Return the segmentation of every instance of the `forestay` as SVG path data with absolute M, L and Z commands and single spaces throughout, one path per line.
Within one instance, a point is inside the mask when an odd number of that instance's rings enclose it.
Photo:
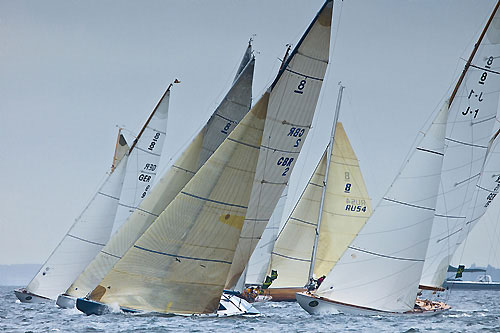
M 382 311 L 401 312 L 412 310 L 414 306 L 432 224 L 443 157 L 444 141 L 448 108 L 447 103 L 441 110 L 422 140 L 364 226 L 319 287 L 317 294 L 335 301 L 355 306 L 365 307 Z
M 226 284 L 226 289 L 232 289 L 238 280 L 262 234 L 286 185 L 306 137 L 309 131 L 327 66 L 329 56 L 330 36 L 333 2 L 329 0 L 322 7 L 304 34 L 294 50 L 287 59 L 270 89 L 268 111 L 257 169 L 255 185 L 252 191 L 251 199 L 230 272 Z
M 459 236 L 467 222 L 471 220 L 468 216 L 469 209 L 480 173 L 483 166 L 497 111 L 500 88 L 500 13 L 497 12 L 487 30 L 483 39 L 479 41 L 479 45 L 476 53 L 473 57 L 462 82 L 458 88 L 456 96 L 451 102 L 449 125 L 447 129 L 445 156 L 440 184 L 440 189 L 432 232 L 421 282 L 421 286 L 437 288 L 441 286 L 445 278 L 448 267 L 459 242 Z
M 252 85 L 255 60 L 251 54 L 251 45 L 248 46 L 244 59 L 250 54 L 250 61 L 246 63 L 241 73 L 237 73 L 236 81 L 210 119 L 200 132 L 181 155 L 158 182 L 151 192 L 116 233 L 109 242 L 67 291 L 69 295 L 76 297 L 84 297 L 94 289 L 116 263 L 164 210 L 210 156 L 209 152 L 215 150 L 240 121 L 250 108 L 252 92 Z
M 69 286 L 108 241 L 118 205 L 118 201 L 123 182 L 127 160 L 128 146 L 124 138 L 120 135 L 117 144 L 114 161 L 116 161 L 114 170 L 110 172 L 81 214 L 75 221 L 69 230 L 41 268 L 25 289 L 29 292 L 49 298 L 54 299 Z
M 266 115 L 266 111 L 269 94 L 267 92 L 252 109 L 157 219 L 118 262 L 89 297 L 93 300 L 109 304 L 116 303 L 125 308 L 163 313 L 212 313 L 217 310 L 224 285 L 232 260 L 247 208 L 254 179 Z
M 325 197 L 314 272 L 316 278 L 327 274 L 332 268 L 359 231 L 371 214 L 371 203 L 359 165 L 359 162 L 350 144 L 342 124 L 338 123 L 335 133 L 335 137 L 327 182 L 323 185 L 327 161 L 326 150 L 321 159 L 298 202 L 287 221 L 276 242 L 272 255 L 270 269 L 278 271 L 278 277 L 272 284 L 272 288 L 287 287 L 304 287 L 308 282 L 308 277 L 320 207 L 322 188 L 326 186 Z

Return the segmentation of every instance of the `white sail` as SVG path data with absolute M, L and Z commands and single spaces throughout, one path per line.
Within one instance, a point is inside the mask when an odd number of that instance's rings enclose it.
M 66 292 L 69 295 L 76 297 L 84 297 L 95 288 L 117 262 L 155 220 L 189 181 L 210 156 L 210 152 L 216 149 L 234 128 L 233 124 L 238 124 L 250 108 L 252 92 L 252 85 L 255 60 L 252 56 L 242 72 L 237 74 L 237 79 L 225 97 L 208 122 L 187 148 L 162 178 L 158 182 L 149 195 L 140 203 L 139 207 L 117 231 L 108 243 Z M 245 54 L 252 54 L 250 45 Z
M 269 94 L 267 92 L 236 127 L 233 131 L 157 219 L 117 263 L 91 294 L 90 299 L 109 304 L 115 303 L 125 308 L 163 313 L 212 313 L 217 310 L 224 285 L 231 263 L 243 223 L 254 181 L 266 115 Z
M 436 197 L 442 164 L 448 107 L 446 103 L 438 114 L 432 125 L 362 229 L 327 276 L 317 291 L 318 295 L 344 304 L 390 312 L 405 312 L 413 309 L 415 303 L 421 271 L 423 266 L 436 203 Z
M 458 88 L 456 96 L 451 103 L 449 125 L 447 131 L 445 156 L 440 184 L 440 194 L 438 199 L 432 232 L 421 282 L 422 287 L 441 287 L 452 257 L 457 247 L 459 235 L 469 219 L 467 215 L 485 158 L 497 110 L 500 93 L 500 59 L 500 13 L 497 11 L 482 40 L 462 82 Z
M 117 163 L 115 168 L 106 178 L 83 211 L 41 268 L 25 289 L 28 292 L 51 299 L 56 299 L 58 295 L 66 289 L 103 247 L 109 239 L 113 222 L 115 217 L 124 176 L 128 156 L 124 154 L 129 148 L 124 138 L 120 134 L 115 155 Z
M 321 225 L 314 269 L 314 276 L 319 277 L 327 274 L 332 268 L 365 223 L 371 213 L 371 203 L 360 168 L 359 163 L 341 123 L 337 123 L 327 183 L 323 185 L 327 161 L 326 150 L 298 202 L 287 221 L 276 242 L 273 251 L 270 269 L 278 272 L 278 278 L 272 283 L 271 288 L 296 287 L 304 287 L 308 282 L 308 274 L 312 256 L 313 246 L 319 215 L 322 187 L 326 186 Z
M 169 101 L 170 97 L 170 86 L 162 96 L 153 111 L 134 143 L 129 156 L 125 177 L 115 221 L 112 230 L 113 235 L 149 192 L 154 181 L 165 139 L 167 126 Z
M 330 36 L 333 2 L 327 0 L 299 42 L 294 50 L 287 59 L 270 89 L 270 93 L 267 117 L 256 174 L 256 185 L 253 189 L 251 199 L 230 272 L 226 284 L 227 289 L 232 289 L 240 277 L 271 216 L 283 190 L 286 185 L 310 128 L 327 66 L 329 57 Z
M 286 186 L 266 227 L 259 242 L 258 243 L 249 261 L 245 273 L 241 276 L 245 278 L 245 285 L 262 285 L 266 276 L 271 257 L 271 253 L 273 249 L 275 241 L 282 226 L 282 217 L 286 202 L 288 191 L 288 186 Z M 237 287 L 236 290 L 242 290 Z

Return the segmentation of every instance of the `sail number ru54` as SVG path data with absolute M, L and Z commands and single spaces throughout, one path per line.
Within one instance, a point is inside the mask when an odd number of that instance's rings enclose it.
M 479 86 L 480 85 L 484 85 L 488 77 L 488 70 L 490 70 L 494 60 L 494 56 L 491 56 L 486 59 L 486 62 L 484 68 L 485 68 L 478 81 Z M 471 89 L 468 95 L 468 100 L 475 99 L 477 99 L 478 104 L 479 103 L 483 101 L 483 92 L 481 91 L 474 91 L 474 89 Z M 476 118 L 480 110 L 479 108 L 475 108 L 475 109 L 468 106 L 466 110 L 462 111 L 462 115 L 466 116 L 470 114 L 473 115 L 473 118 Z

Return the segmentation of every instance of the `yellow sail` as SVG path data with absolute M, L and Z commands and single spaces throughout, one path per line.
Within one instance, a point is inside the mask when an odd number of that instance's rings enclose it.
M 267 110 L 269 95 L 267 92 L 245 117 L 207 162 L 202 167 L 157 219 L 113 268 L 90 295 L 91 299 L 109 304 L 116 303 L 125 308 L 164 313 L 211 313 L 217 310 L 226 279 L 240 234 L 252 190 Z
M 337 123 L 325 195 L 314 275 L 318 277 L 325 275 L 329 272 L 365 223 L 372 211 L 370 199 L 360 170 L 359 163 L 341 123 Z M 276 242 L 271 258 L 270 270 L 278 270 L 278 278 L 272 283 L 272 288 L 295 287 L 302 287 L 307 284 L 310 263 L 319 213 L 321 196 L 327 160 L 325 151 L 321 159 L 296 206 L 287 221 Z

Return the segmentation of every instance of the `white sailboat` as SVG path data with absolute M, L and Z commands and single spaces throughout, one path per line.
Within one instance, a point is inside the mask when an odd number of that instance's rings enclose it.
M 268 271 L 276 271 L 278 276 L 264 294 L 271 296 L 273 301 L 296 301 L 295 292 L 304 291 L 311 278 L 318 278 L 327 274 L 332 268 L 365 223 L 372 211 L 371 203 L 360 168 L 359 163 L 341 123 L 337 121 L 337 113 L 328 146 L 306 187 L 275 243 Z M 339 105 L 343 88 L 341 86 L 339 92 Z
M 487 155 L 496 136 L 495 122 L 500 94 L 500 33 L 500 13 L 498 9 L 500 2 L 497 3 L 478 40 L 450 99 L 451 103 L 449 125 L 447 130 L 445 156 L 440 183 L 441 187 L 435 214 L 432 232 L 420 285 L 421 289 L 441 290 L 449 264 L 458 246 L 466 236 L 471 227 L 485 212 L 487 207 L 498 190 L 496 180 L 491 176 L 499 171 L 498 166 L 489 165 L 490 171 L 486 175 L 484 168 Z
M 109 309 L 109 304 L 117 304 L 125 311 L 141 311 L 165 314 L 216 314 L 237 246 L 241 240 L 242 229 L 248 221 L 268 220 L 286 184 L 311 123 L 328 59 L 328 43 L 330 34 L 332 1 L 327 1 L 270 88 L 170 204 L 127 252 L 86 299 L 77 299 L 77 308 L 88 314 L 101 314 Z M 263 212 L 262 219 L 255 215 Z
M 132 145 L 126 152 L 126 157 L 107 178 L 101 187 L 42 267 L 40 271 L 24 290 L 31 294 L 25 297 L 22 292 L 16 290 L 16 295 L 22 301 L 27 301 L 28 296 L 33 298 L 33 294 L 53 300 L 57 299 L 59 294 L 64 292 L 106 244 L 110 237 L 115 219 L 119 201 L 122 195 L 138 199 L 146 195 L 149 183 L 153 182 L 163 145 L 168 117 L 168 109 L 171 83 L 162 96 Z M 129 177 L 129 189 L 123 191 L 124 178 Z M 130 168 L 128 160 L 132 161 Z M 117 143 L 121 145 L 121 140 Z
M 296 293 L 297 301 L 309 314 L 321 314 L 342 312 L 352 314 L 417 313 L 434 313 L 415 307 L 419 281 L 423 266 L 434 213 L 441 169 L 442 165 L 448 105 L 446 102 L 427 132 L 406 163 L 369 219 L 316 291 Z
M 15 290 L 15 295 L 21 302 L 32 303 L 47 302 L 55 299 L 67 281 L 67 275 L 77 274 L 82 261 L 88 260 L 89 255 L 87 247 L 101 248 L 107 240 L 111 231 L 111 224 L 102 226 L 100 222 L 105 219 L 113 221 L 127 163 L 127 153 L 129 148 L 124 137 L 119 130 L 112 167 L 110 172 L 92 199 L 65 236 L 39 271 L 25 288 Z
M 108 243 L 66 291 L 64 298 L 60 298 L 58 304 L 63 307 L 74 307 L 77 297 L 85 297 L 97 287 L 100 282 L 118 261 L 147 229 L 189 181 L 240 121 L 250 108 L 251 102 L 253 77 L 255 60 L 253 56 L 251 44 L 249 43 L 232 87 L 214 112 L 206 124 L 182 154 L 161 179 L 123 225 L 116 232 Z

